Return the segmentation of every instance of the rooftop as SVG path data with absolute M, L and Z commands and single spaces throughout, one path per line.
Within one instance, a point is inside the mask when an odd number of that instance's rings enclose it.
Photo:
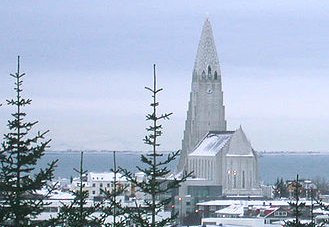
M 114 173 L 112 172 L 99 172 L 101 173 L 94 172 L 90 172 L 89 171 L 88 176 L 89 174 L 88 179 L 92 181 L 114 181 Z M 119 173 L 117 173 L 116 176 L 117 180 L 120 181 L 126 181 L 126 178 Z
M 199 143 L 197 147 L 193 152 L 188 155 L 190 156 L 215 156 L 228 142 L 232 136 L 234 132 L 232 131 L 228 131 L 226 132 L 209 132 L 203 140 Z

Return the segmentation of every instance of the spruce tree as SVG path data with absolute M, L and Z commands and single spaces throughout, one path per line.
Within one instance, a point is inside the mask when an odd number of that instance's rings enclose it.
M 123 170 L 124 175 L 130 180 L 130 182 L 136 186 L 138 191 L 143 193 L 145 197 L 143 204 L 138 204 L 136 201 L 136 207 L 129 212 L 130 217 L 136 226 L 143 226 L 158 227 L 165 226 L 173 222 L 177 218 L 177 213 L 161 220 L 156 220 L 156 215 L 172 202 L 172 198 L 163 198 L 162 196 L 178 188 L 181 182 L 185 181 L 189 175 L 185 175 L 180 179 L 173 177 L 169 178 L 170 171 L 168 168 L 168 164 L 175 160 L 181 151 L 172 152 L 167 155 L 165 155 L 157 150 L 160 145 L 159 138 L 163 134 L 161 122 L 163 120 L 169 119 L 172 113 L 159 114 L 158 111 L 159 104 L 158 99 L 158 95 L 163 89 L 157 87 L 156 72 L 155 66 L 154 64 L 153 83 L 153 88 L 145 87 L 145 89 L 152 93 L 152 101 L 150 105 L 152 109 L 151 113 L 146 115 L 146 120 L 150 122 L 150 126 L 146 128 L 148 135 L 145 136 L 144 143 L 151 146 L 152 150 L 146 153 L 141 155 L 141 160 L 143 167 L 137 165 L 137 169 L 145 175 L 145 181 L 141 182 L 137 180 L 133 173 L 126 170 Z
M 305 227 L 312 226 L 311 223 L 301 223 L 301 218 L 303 215 L 305 211 L 305 202 L 300 202 L 300 198 L 302 186 L 300 182 L 299 183 L 299 178 L 298 173 L 296 179 L 296 180 L 292 182 L 293 186 L 293 197 L 294 201 L 289 202 L 290 208 L 291 208 L 294 219 L 295 220 L 289 221 L 287 221 L 285 226 L 288 227 Z
M 84 178 L 87 172 L 83 167 L 83 152 L 81 152 L 80 161 L 80 166 L 79 170 L 73 169 L 79 174 L 79 178 L 78 189 L 72 192 L 73 196 L 73 201 L 69 204 L 62 202 L 62 206 L 59 213 L 57 218 L 51 220 L 52 225 L 57 224 L 63 224 L 66 226 L 74 226 L 78 227 L 91 226 L 100 226 L 105 221 L 102 215 L 97 217 L 95 214 L 99 209 L 101 205 L 100 203 L 94 203 L 91 207 L 88 203 L 89 192 L 86 190 L 84 190 L 85 185 Z
M 288 190 L 287 185 L 284 181 L 283 178 L 279 179 L 278 177 L 277 180 L 273 188 L 274 199 L 275 198 L 280 198 L 284 197 L 287 198 L 289 193 Z
M 119 185 L 118 186 L 118 182 L 117 178 L 119 173 L 121 169 L 117 168 L 116 157 L 116 153 L 114 150 L 113 155 L 113 167 L 110 171 L 114 173 L 113 185 L 113 189 L 112 190 L 108 189 L 102 190 L 104 195 L 105 195 L 105 202 L 102 207 L 102 211 L 104 214 L 105 219 L 107 217 L 112 216 L 114 222 L 103 224 L 107 227 L 123 227 L 127 226 L 128 218 L 127 213 L 127 209 L 122 205 L 122 201 L 118 199 L 118 196 L 123 195 L 127 187 Z
M 329 211 L 329 205 L 325 203 L 318 198 L 314 197 L 314 192 L 311 192 L 313 197 L 310 198 L 314 198 L 317 206 L 320 206 L 318 207 L 322 209 L 321 210 L 325 211 Z M 321 220 L 319 224 L 314 226 L 327 226 L 329 224 L 329 220 L 327 219 L 323 219 L 325 220 Z M 314 224 L 314 216 L 312 216 L 312 220 Z
M 46 168 L 42 169 L 37 169 L 38 162 L 42 157 L 49 146 L 50 140 L 44 139 L 48 131 L 42 132 L 38 132 L 33 137 L 31 131 L 38 122 L 37 121 L 31 122 L 25 121 L 26 114 L 22 109 L 31 103 L 31 99 L 26 99 L 22 97 L 22 79 L 25 74 L 20 72 L 20 59 L 18 55 L 17 73 L 11 75 L 15 80 L 15 85 L 14 89 L 16 94 L 15 98 L 7 100 L 7 104 L 14 107 L 15 111 L 11 114 L 12 119 L 8 121 L 8 133 L 4 135 L 0 150 L 1 164 L 0 173 L 0 190 L 1 194 L 0 203 L 0 224 L 10 226 L 25 226 L 32 225 L 31 220 L 43 211 L 43 209 L 46 204 L 44 196 L 37 195 L 37 191 L 47 186 L 47 183 L 53 179 L 54 175 L 54 171 L 57 160 L 50 162 Z M 47 192 L 50 193 L 51 189 Z
M 316 204 L 322 209 L 320 210 L 329 211 L 329 205 L 327 205 L 321 201 L 320 200 L 316 200 Z M 327 226 L 329 224 L 329 220 L 328 219 L 324 219 L 323 221 L 322 219 L 318 225 L 313 224 L 315 225 L 313 226 L 320 226 L 318 227 L 322 226 L 320 227 Z M 312 223 L 314 223 L 314 217 L 312 217 Z

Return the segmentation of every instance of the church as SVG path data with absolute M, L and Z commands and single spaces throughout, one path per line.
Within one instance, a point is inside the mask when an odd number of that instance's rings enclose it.
M 209 19 L 206 19 L 203 26 L 192 75 L 192 82 L 184 133 L 182 143 L 182 149 L 180 158 L 176 172 L 179 175 L 192 172 L 192 177 L 182 184 L 179 191 L 180 205 L 185 212 L 193 212 L 193 208 L 188 206 L 204 199 L 211 199 L 226 196 L 261 196 L 261 190 L 259 185 L 258 166 L 258 159 L 256 151 L 254 151 L 241 126 L 237 129 L 233 131 L 227 131 L 227 123 L 225 119 L 225 107 L 223 103 L 223 93 L 220 66 L 211 25 Z

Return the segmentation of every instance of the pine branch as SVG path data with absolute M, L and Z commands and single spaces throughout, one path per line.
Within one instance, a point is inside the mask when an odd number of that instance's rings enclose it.
M 47 132 L 43 133 L 39 133 L 35 136 L 28 138 L 31 130 L 38 122 L 28 122 L 23 119 L 28 115 L 22 111 L 24 107 L 31 104 L 32 100 L 23 98 L 22 95 L 22 87 L 23 83 L 22 78 L 25 74 L 20 72 L 20 60 L 18 56 L 17 72 L 9 75 L 15 79 L 15 85 L 14 90 L 16 94 L 15 98 L 7 99 L 7 104 L 16 108 L 15 112 L 11 114 L 12 119 L 8 120 L 7 125 L 9 132 L 4 135 L 0 150 L 1 163 L 0 174 L 0 192 L 3 199 L 0 202 L 0 224 L 6 224 L 6 221 L 11 221 L 16 226 L 27 226 L 31 218 L 41 213 L 44 207 L 47 203 L 44 202 L 45 197 L 35 196 L 36 191 L 46 187 L 49 181 L 53 179 L 53 173 L 56 166 L 56 160 L 50 163 L 48 167 L 33 174 L 32 173 L 35 169 L 37 163 L 44 154 L 45 150 L 48 146 L 50 140 L 45 141 L 44 137 Z M 46 196 L 54 190 L 48 186 L 48 192 Z
M 141 155 L 141 162 L 146 166 L 144 167 L 137 166 L 137 170 L 145 174 L 145 180 L 141 182 L 137 181 L 136 177 L 130 172 L 126 170 L 122 171 L 123 175 L 133 184 L 137 187 L 137 191 L 145 194 L 146 196 L 143 202 L 143 208 L 136 202 L 136 207 L 129 212 L 131 220 L 139 226 L 149 226 L 153 227 L 158 226 L 164 226 L 170 224 L 178 215 L 174 214 L 170 217 L 158 221 L 155 218 L 163 208 L 173 202 L 171 198 L 165 198 L 163 196 L 179 186 L 187 177 L 191 176 L 191 173 L 182 177 L 181 179 L 169 179 L 168 176 L 171 173 L 167 166 L 169 164 L 179 155 L 179 151 L 170 153 L 162 159 L 164 155 L 156 150 L 160 146 L 159 139 L 163 134 L 163 128 L 161 122 L 163 120 L 168 120 L 172 113 L 157 114 L 157 109 L 160 104 L 157 100 L 158 94 L 163 90 L 162 88 L 158 89 L 156 80 L 155 65 L 154 66 L 154 71 L 153 88 L 145 87 L 145 89 L 151 92 L 152 102 L 149 104 L 152 109 L 151 113 L 146 115 L 146 121 L 150 121 L 150 125 L 146 129 L 148 134 L 143 138 L 144 143 L 152 147 L 152 151 L 151 151 L 145 155 Z

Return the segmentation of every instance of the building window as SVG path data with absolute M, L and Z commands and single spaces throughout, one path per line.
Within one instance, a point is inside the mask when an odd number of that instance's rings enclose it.
M 94 183 L 93 182 L 92 187 L 96 187 L 96 184 Z
M 245 171 L 242 171 L 242 188 L 245 188 Z
M 95 191 L 92 191 L 92 194 L 95 194 Z
M 214 76 L 214 80 L 217 80 L 218 75 L 217 77 L 217 71 L 215 71 Z
M 56 207 L 45 207 L 44 210 L 44 212 L 55 213 L 59 212 L 58 211 L 58 208 Z
M 211 211 L 216 211 L 216 206 L 212 205 L 211 205 L 209 209 Z
M 107 183 L 107 187 L 110 187 L 110 183 Z
M 237 187 L 236 183 L 237 184 L 236 174 L 234 174 L 233 179 L 233 188 L 236 188 Z
M 211 68 L 209 64 L 208 67 L 208 76 L 211 75 Z
M 100 187 L 103 187 L 103 185 L 104 184 L 100 183 Z
M 201 73 L 202 79 L 206 79 L 206 75 L 204 71 L 202 71 L 202 75 Z
M 287 216 L 287 212 L 285 211 L 276 211 L 274 214 L 274 216 Z

